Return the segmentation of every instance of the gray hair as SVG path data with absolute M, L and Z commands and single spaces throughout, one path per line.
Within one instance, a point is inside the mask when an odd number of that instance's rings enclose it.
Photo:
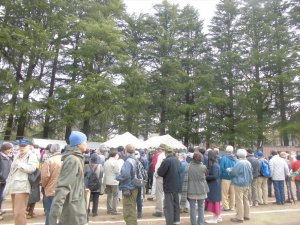
M 186 160 L 187 156 L 187 154 L 183 152 L 181 153 L 179 153 L 179 157 L 180 157 L 184 160 Z
M 58 144 L 52 144 L 49 151 L 50 151 L 50 153 L 60 152 L 60 145 Z
M 237 156 L 242 159 L 245 159 L 247 155 L 247 151 L 244 149 L 238 149 L 237 152 Z

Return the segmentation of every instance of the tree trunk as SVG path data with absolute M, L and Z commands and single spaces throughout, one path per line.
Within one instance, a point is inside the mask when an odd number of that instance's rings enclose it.
M 54 93 L 55 81 L 57 69 L 58 64 L 59 48 L 60 45 L 58 44 L 57 43 L 56 48 L 55 56 L 54 58 L 52 71 L 51 76 L 50 86 L 49 89 L 48 100 L 46 108 L 46 112 L 44 124 L 43 133 L 43 138 L 47 139 L 49 137 L 50 125 L 50 113 L 49 111 L 51 107 L 51 102 L 49 104 L 49 99 L 51 100 L 51 97 L 52 99 Z

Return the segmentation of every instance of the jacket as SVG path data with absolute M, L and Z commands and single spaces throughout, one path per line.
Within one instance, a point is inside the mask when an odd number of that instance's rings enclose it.
M 226 169 L 228 168 L 232 168 L 236 164 L 237 160 L 235 156 L 233 155 L 225 155 L 221 158 L 220 163 L 220 179 L 223 179 L 230 180 L 231 178 Z
M 7 181 L 4 192 L 6 196 L 8 194 L 21 193 L 30 193 L 31 189 L 31 186 L 28 180 L 28 174 L 32 173 L 36 170 L 36 166 L 38 161 L 36 155 L 32 152 L 29 149 L 28 151 L 21 159 L 20 154 L 17 154 L 13 162 L 12 162 L 10 171 L 7 180 Z
M 260 163 L 258 159 L 253 155 L 255 154 L 250 154 L 246 157 L 247 159 L 251 164 L 253 171 L 252 170 L 253 174 L 253 178 L 257 178 L 260 174 Z
M 201 163 L 197 163 L 193 161 L 192 161 L 189 166 L 188 173 L 188 179 L 187 196 L 204 196 L 209 192 L 209 188 L 206 179 L 207 168 L 206 167 L 201 161 Z
M 55 195 L 53 199 L 49 217 L 50 225 L 58 224 L 65 225 L 80 225 L 87 224 L 87 214 L 84 181 L 83 161 L 85 159 L 80 151 L 77 147 L 70 147 L 68 146 L 66 151 L 62 157 L 62 161 L 63 161 L 57 184 L 55 191 Z
M 184 161 L 181 161 L 180 176 L 180 182 L 179 193 L 183 192 L 182 191 L 184 180 L 185 175 L 186 171 L 186 170 L 188 167 L 188 162 L 186 160 L 182 160 Z
M 272 180 L 285 180 L 285 177 L 290 175 L 287 162 L 282 158 L 278 155 L 274 155 L 269 162 L 270 166 Z
M 240 159 L 235 165 L 229 173 L 229 174 L 232 178 L 231 180 L 234 186 L 245 187 L 250 186 L 251 183 L 253 179 L 252 168 L 251 164 L 248 160 L 244 159 Z
M 166 159 L 163 161 L 157 171 L 158 176 L 163 177 L 163 189 L 165 193 L 172 193 L 176 192 L 179 193 L 180 181 L 180 172 L 181 164 L 177 158 L 171 154 L 167 155 Z
M 116 178 L 119 174 L 120 169 L 119 166 L 119 161 L 114 158 L 110 157 L 104 164 L 104 185 L 118 185 L 119 183 L 120 182 L 116 180 Z
M 6 183 L 6 180 L 9 174 L 12 162 L 12 159 L 11 158 L 6 156 L 1 152 L 0 155 L 0 183 Z
M 56 152 L 42 164 L 41 173 L 41 184 L 45 191 L 45 195 L 48 197 L 49 196 L 54 196 L 55 194 L 55 190 L 59 175 L 62 164 L 61 157 L 62 159 L 62 155 L 60 152 Z
M 220 202 L 221 200 L 221 190 L 220 171 L 220 167 L 218 163 L 216 161 L 208 170 L 208 174 L 206 177 L 207 182 L 209 187 L 209 192 L 207 197 L 207 201 L 210 202 Z
M 300 168 L 300 160 L 298 160 L 296 161 L 291 163 L 291 168 L 293 172 L 295 172 L 299 170 Z M 294 180 L 300 181 L 300 174 L 294 178 L 296 179 Z
M 119 181 L 119 189 L 122 190 L 132 190 L 136 188 L 134 184 L 132 183 L 132 179 L 133 179 L 136 172 L 136 160 L 133 152 L 132 154 L 131 154 L 125 158 L 125 161 L 121 169 L 121 171 L 119 175 L 115 178 Z

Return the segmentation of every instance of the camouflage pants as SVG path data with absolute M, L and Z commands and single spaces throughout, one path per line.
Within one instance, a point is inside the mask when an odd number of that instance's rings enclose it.
M 126 223 L 126 225 L 137 225 L 137 218 L 136 203 L 138 190 L 133 188 L 131 196 L 123 196 L 122 203 L 123 201 L 123 216 Z

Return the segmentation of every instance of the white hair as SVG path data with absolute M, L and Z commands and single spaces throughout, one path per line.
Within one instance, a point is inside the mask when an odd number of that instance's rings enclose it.
M 52 144 L 49 151 L 50 151 L 50 153 L 60 152 L 60 145 L 58 144 Z
M 237 152 L 237 156 L 242 159 L 245 159 L 247 155 L 247 151 L 244 149 L 238 149 Z
M 226 147 L 226 152 L 233 152 L 234 149 L 233 146 L 229 145 Z

